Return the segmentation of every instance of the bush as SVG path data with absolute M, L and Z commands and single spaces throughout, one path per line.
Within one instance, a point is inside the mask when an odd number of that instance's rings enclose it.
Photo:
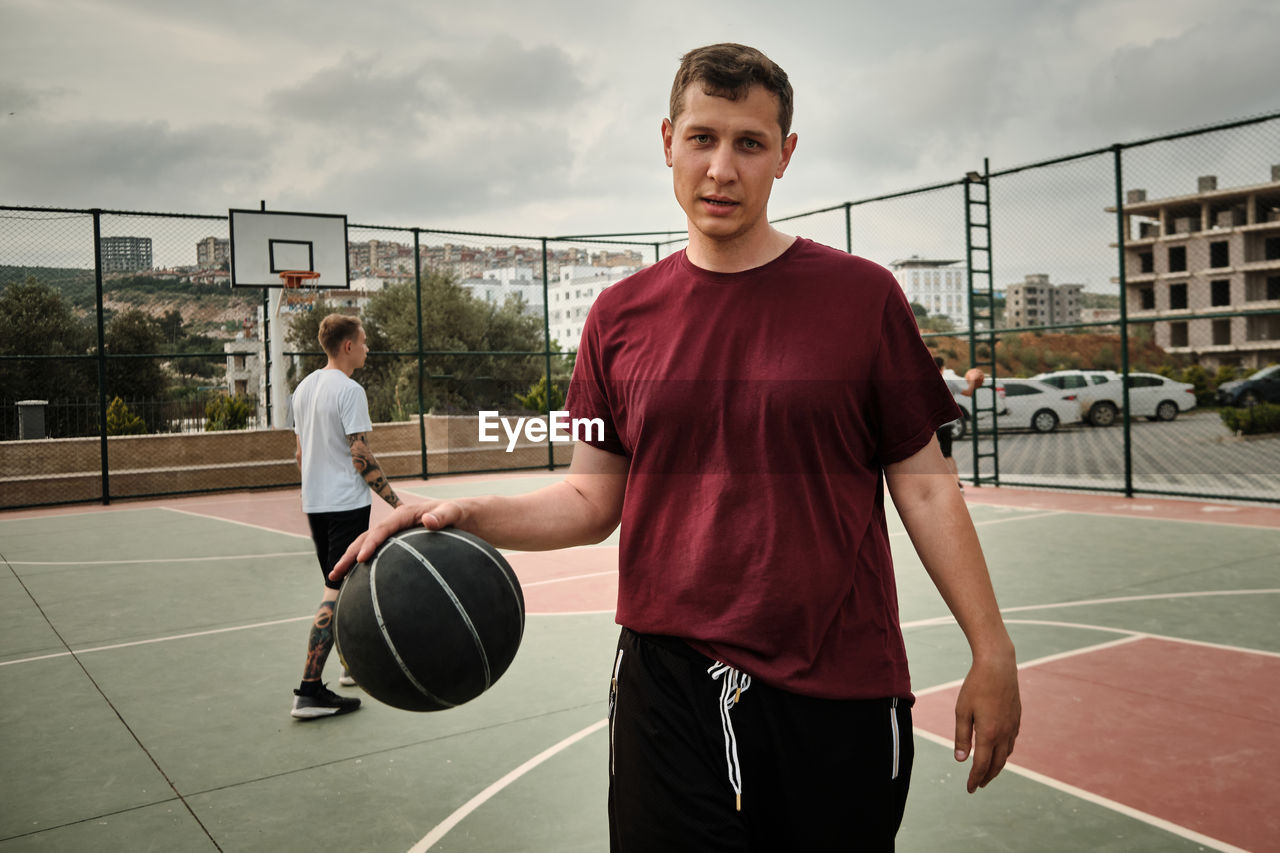
M 548 401 L 548 387 L 547 378 L 545 374 L 529 390 L 527 394 L 515 394 L 517 401 L 527 410 L 543 413 L 550 411 L 562 410 L 565 403 L 565 394 L 558 382 L 553 382 L 550 387 L 550 401 Z
M 205 431 L 237 430 L 246 428 L 250 419 L 256 411 L 256 403 L 254 399 L 237 395 L 223 395 L 212 400 L 206 405 L 205 414 L 206 418 Z
M 143 419 L 131 411 L 118 395 L 112 400 L 107 409 L 107 432 L 108 436 L 146 434 L 148 430 Z
M 1217 370 L 1213 382 L 1214 387 L 1216 388 L 1227 382 L 1235 380 L 1239 375 L 1237 367 L 1233 365 L 1222 365 Z
M 1280 404 L 1260 403 L 1250 407 L 1240 408 L 1224 408 L 1220 410 L 1220 416 L 1225 426 L 1234 433 L 1249 435 L 1274 432 L 1280 432 Z
M 1182 370 L 1180 381 L 1193 385 L 1197 406 L 1214 406 L 1216 399 L 1215 391 L 1210 389 L 1210 380 L 1208 372 L 1198 364 L 1192 364 Z

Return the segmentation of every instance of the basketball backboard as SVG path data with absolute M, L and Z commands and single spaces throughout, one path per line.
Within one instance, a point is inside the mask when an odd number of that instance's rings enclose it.
M 344 289 L 348 287 L 349 273 L 347 245 L 347 223 L 345 215 L 236 209 L 229 210 L 230 225 L 231 281 L 233 287 L 278 288 L 284 286 L 279 273 L 288 270 L 313 271 L 321 274 L 310 287 L 321 289 Z

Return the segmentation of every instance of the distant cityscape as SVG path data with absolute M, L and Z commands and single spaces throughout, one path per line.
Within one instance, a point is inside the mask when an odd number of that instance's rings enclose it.
M 1227 365 L 1259 368 L 1280 358 L 1280 165 L 1273 165 L 1268 183 L 1219 190 L 1215 176 L 1201 176 L 1194 193 L 1150 200 L 1142 189 L 1129 190 L 1124 206 L 1125 306 L 1130 321 L 1150 321 L 1155 342 L 1166 351 L 1190 355 L 1207 369 Z M 419 247 L 423 270 L 451 274 L 478 299 L 498 304 L 517 294 L 530 315 L 543 316 L 543 258 L 540 246 L 440 244 Z M 590 307 L 599 293 L 652 260 L 636 249 L 602 250 L 567 247 L 549 250 L 545 261 L 550 335 L 565 349 L 575 349 Z M 1012 329 L 1119 321 L 1119 309 L 1084 308 L 1083 283 L 1052 282 L 1050 273 L 1030 272 L 1017 282 L 1005 282 L 995 293 L 1004 300 L 1003 328 Z M 970 292 L 966 268 L 961 260 L 911 255 L 888 264 L 909 300 L 934 317 L 946 318 L 957 332 L 968 329 Z M 102 238 L 102 268 L 108 275 L 145 274 L 229 286 L 230 240 L 212 236 L 197 241 L 194 266 L 154 269 L 151 237 L 115 236 Z M 326 291 L 326 300 L 345 308 L 360 309 L 375 292 L 391 284 L 414 280 L 414 247 L 405 243 L 372 239 L 348 244 L 349 289 Z M 254 386 L 257 341 L 240 340 L 227 345 L 229 386 L 247 391 Z

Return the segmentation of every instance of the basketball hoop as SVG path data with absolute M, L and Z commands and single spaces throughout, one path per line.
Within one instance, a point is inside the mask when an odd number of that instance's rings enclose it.
M 284 306 L 289 306 L 289 310 L 311 310 L 314 306 L 318 296 L 319 289 L 317 283 L 322 273 L 312 270 L 283 270 L 278 273 L 283 285 L 281 299 L 277 307 L 277 315 Z

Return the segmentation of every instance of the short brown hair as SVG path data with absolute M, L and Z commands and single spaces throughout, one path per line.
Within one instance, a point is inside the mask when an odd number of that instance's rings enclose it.
M 735 101 L 746 96 L 753 85 L 760 85 L 778 98 L 778 120 L 784 140 L 789 136 L 793 113 L 793 91 L 786 72 L 757 49 L 734 43 L 721 43 L 691 50 L 683 56 L 672 87 L 670 99 L 670 121 L 674 124 L 683 108 L 684 94 L 689 85 L 695 81 L 700 82 L 706 94 Z
M 346 340 L 356 338 L 362 326 L 360 317 L 333 313 L 324 317 L 319 326 L 318 340 L 323 350 L 330 356 L 337 354 Z

